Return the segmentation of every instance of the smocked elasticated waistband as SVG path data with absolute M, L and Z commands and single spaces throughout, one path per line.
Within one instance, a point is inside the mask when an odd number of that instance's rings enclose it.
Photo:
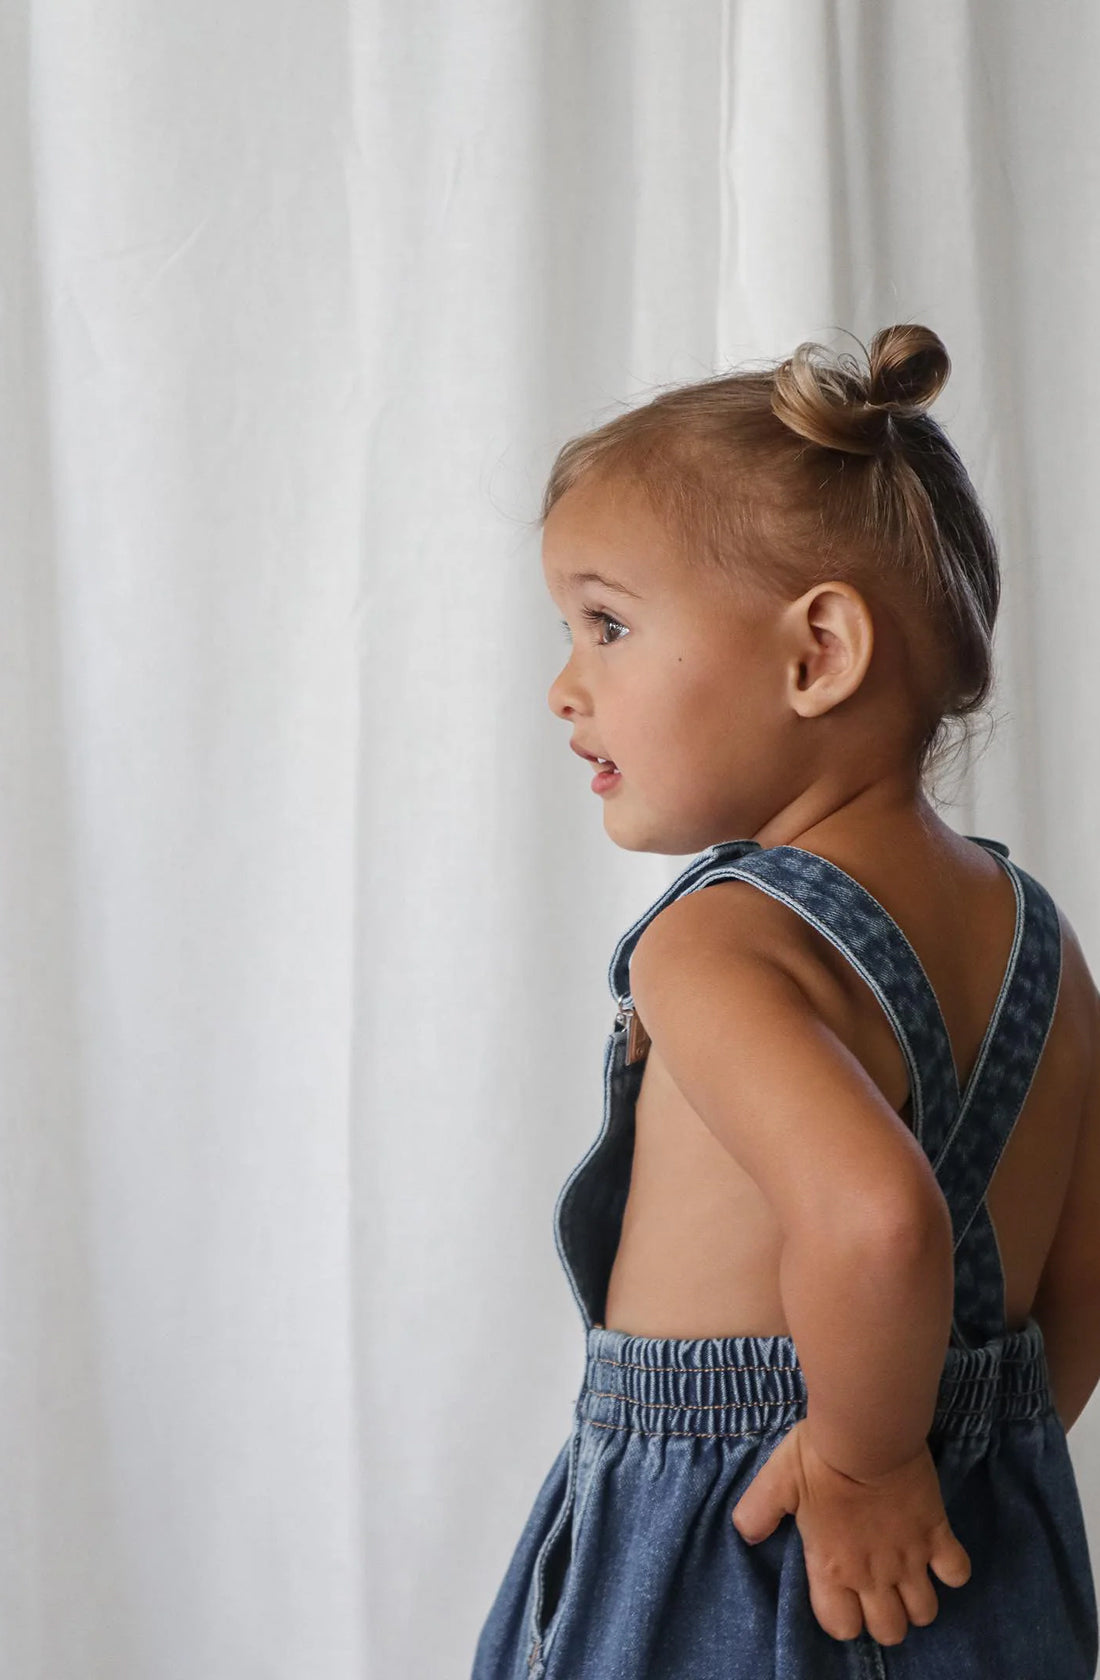
M 579 1415 L 603 1426 L 652 1434 L 718 1437 L 783 1431 L 806 1413 L 807 1389 L 793 1339 L 785 1336 L 684 1339 L 638 1337 L 598 1325 L 588 1329 L 585 1382 L 578 1400 Z M 969 1350 L 948 1347 L 931 1433 L 942 1437 L 986 1435 L 997 1422 L 1034 1418 L 1054 1409 L 1042 1331 L 1031 1317 L 1024 1328 Z

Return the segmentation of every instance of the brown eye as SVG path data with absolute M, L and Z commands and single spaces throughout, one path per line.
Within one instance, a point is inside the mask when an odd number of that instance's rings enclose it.
M 581 616 L 588 622 L 613 626 L 615 630 L 629 634 L 628 628 L 602 610 L 586 606 L 581 609 Z M 615 635 L 609 642 L 599 638 L 597 645 L 602 646 L 610 646 L 623 638 L 619 635 Z M 562 619 L 560 623 L 566 637 L 571 640 L 569 627 L 567 621 Z
M 626 632 L 626 627 L 602 610 L 586 607 L 582 611 L 586 620 L 596 624 L 604 624 L 613 627 L 617 630 Z M 609 646 L 620 640 L 622 636 L 614 636 L 610 642 L 600 640 L 598 645 Z

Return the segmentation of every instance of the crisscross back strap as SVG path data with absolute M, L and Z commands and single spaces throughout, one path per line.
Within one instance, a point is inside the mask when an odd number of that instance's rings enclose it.
M 1054 1019 L 1062 972 L 1061 926 L 1056 905 L 1044 887 L 1017 864 L 1004 862 L 1017 893 L 1016 933 L 1002 986 L 954 1122 L 931 1162 L 952 1217 L 955 1255 L 955 1307 L 952 1344 L 970 1348 L 1007 1331 L 1003 1267 L 986 1199 L 991 1180 L 1026 1101 Z
M 969 835 L 997 858 L 1013 882 L 1017 898 L 1016 931 L 1001 989 L 965 1093 L 961 1094 L 952 1049 L 938 1000 L 912 943 L 877 899 L 836 864 L 800 847 L 784 845 L 766 848 L 751 840 L 722 842 L 699 854 L 618 941 L 609 968 L 610 989 L 620 1007 L 633 1006 L 629 985 L 629 960 L 645 926 L 673 899 L 724 879 L 745 879 L 788 906 L 826 937 L 864 978 L 890 1022 L 909 1072 L 912 1130 L 929 1158 L 951 1214 L 955 1257 L 954 1346 L 973 1346 L 1005 1332 L 1004 1273 L 985 1199 L 991 1179 L 1025 1101 L 1052 1023 L 1061 974 L 1061 936 L 1057 907 L 1039 882 L 1012 862 L 1002 841 Z

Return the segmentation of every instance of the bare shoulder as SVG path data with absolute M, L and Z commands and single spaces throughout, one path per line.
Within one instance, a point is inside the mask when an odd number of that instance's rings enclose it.
M 726 962 L 732 974 L 741 958 L 742 979 L 748 982 L 758 964 L 768 965 L 798 987 L 823 1016 L 839 1026 L 846 1012 L 851 978 L 829 941 L 791 907 L 744 878 L 713 881 L 677 898 L 659 912 L 641 934 L 631 959 L 632 990 L 635 974 L 659 962 L 674 963 L 677 950 L 699 962 Z

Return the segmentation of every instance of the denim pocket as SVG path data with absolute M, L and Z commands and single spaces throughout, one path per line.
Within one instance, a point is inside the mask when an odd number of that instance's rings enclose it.
M 597 1467 L 619 1434 L 577 1417 L 571 1439 L 566 1488 L 560 1508 L 538 1554 L 534 1569 L 534 1600 L 529 1643 L 528 1667 L 534 1676 L 541 1676 L 549 1649 L 570 1599 L 575 1600 L 577 1562 L 584 1522 L 597 1480 Z
M 580 1427 L 575 1424 L 570 1444 L 566 1485 L 559 1509 L 537 1554 L 534 1566 L 533 1604 L 530 1630 L 528 1667 L 532 1668 L 537 1660 L 548 1629 L 560 1604 L 572 1548 L 573 1506 L 576 1481 L 576 1467 L 580 1441 Z

